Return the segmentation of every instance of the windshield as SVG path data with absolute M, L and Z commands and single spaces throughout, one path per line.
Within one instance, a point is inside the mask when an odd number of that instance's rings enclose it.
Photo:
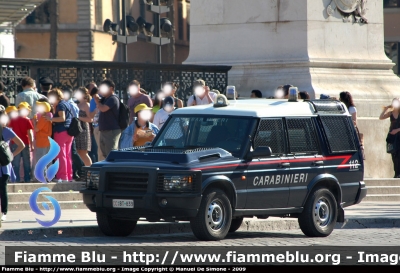
M 218 117 L 212 116 L 192 117 L 172 116 L 155 141 L 153 147 L 155 148 L 159 147 L 182 148 L 218 147 L 226 150 L 235 156 L 239 156 L 248 143 L 251 127 L 254 121 L 252 118 L 232 117 Z

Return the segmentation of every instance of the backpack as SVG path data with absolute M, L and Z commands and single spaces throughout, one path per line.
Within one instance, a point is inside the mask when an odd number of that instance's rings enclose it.
M 125 130 L 129 125 L 129 107 L 125 104 L 116 96 L 120 103 L 119 111 L 118 124 L 121 130 Z
M 12 153 L 8 143 L 5 140 L 4 142 L 3 132 L 3 128 L 1 125 L 0 127 L 1 140 L 0 143 L 0 165 L 2 166 L 6 166 L 12 162 L 13 158 L 13 153 Z
M 71 121 L 70 127 L 69 127 L 67 131 L 68 135 L 75 137 L 77 137 L 81 132 L 82 134 L 83 129 L 81 123 L 79 119 L 75 117 L 73 117 Z
M 67 130 L 68 135 L 75 137 L 77 137 L 81 132 L 82 134 L 83 130 L 81 122 L 78 118 L 73 115 L 70 109 L 72 106 L 67 102 L 66 101 L 68 111 L 71 115 L 72 116 L 71 123 L 68 129 Z

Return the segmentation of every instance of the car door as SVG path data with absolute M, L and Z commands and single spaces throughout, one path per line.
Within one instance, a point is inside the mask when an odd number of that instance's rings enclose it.
M 325 164 L 319 145 L 318 137 L 316 130 L 315 118 L 309 117 L 297 117 L 293 118 L 286 118 L 286 128 L 288 139 L 288 160 L 290 164 L 290 170 L 284 180 L 285 185 L 289 185 L 290 190 L 290 194 L 288 203 L 288 207 L 298 207 L 302 206 L 307 194 L 307 187 L 310 181 L 319 174 L 323 173 L 324 164 Z
M 360 145 L 357 133 L 353 124 L 351 117 L 343 115 L 320 115 L 321 124 L 327 144 L 326 162 L 324 166 L 324 171 L 337 179 L 342 189 L 342 202 L 347 203 L 353 203 L 356 197 L 360 186 L 360 181 L 363 181 L 363 159 L 361 151 L 358 151 Z
M 288 185 L 283 185 L 281 182 L 282 177 L 289 169 L 288 163 L 285 157 L 286 149 L 286 139 L 284 129 L 283 118 L 267 118 L 260 120 L 256 134 L 254 138 L 252 148 L 254 149 L 260 146 L 267 146 L 271 148 L 273 156 L 265 158 L 255 158 L 248 163 L 247 180 L 247 194 L 246 209 L 260 209 L 279 208 L 286 207 L 289 195 L 289 189 Z

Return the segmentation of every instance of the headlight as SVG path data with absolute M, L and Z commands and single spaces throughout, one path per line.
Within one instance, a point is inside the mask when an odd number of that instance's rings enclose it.
M 163 191 L 193 191 L 195 188 L 193 176 L 189 175 L 164 175 L 163 184 Z
M 99 183 L 99 181 L 100 171 L 96 171 L 90 170 L 86 172 L 86 188 L 91 189 L 98 189 Z

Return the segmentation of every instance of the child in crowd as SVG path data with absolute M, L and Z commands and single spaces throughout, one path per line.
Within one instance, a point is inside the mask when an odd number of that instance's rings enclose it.
M 8 106 L 6 109 L 6 113 L 8 116 L 10 121 L 11 120 L 16 119 L 18 116 L 18 111 L 17 107 L 13 106 Z
M 46 117 L 52 118 L 54 116 L 51 112 L 51 107 L 49 103 L 44 101 L 39 101 L 39 99 L 36 103 L 37 114 L 34 116 L 35 124 L 34 131 L 35 129 L 35 139 L 36 143 L 34 153 L 32 166 L 35 167 L 40 158 L 41 158 L 49 152 L 50 148 L 50 143 L 48 138 L 52 136 L 52 123 L 45 118 Z
M 171 96 L 169 96 L 164 99 L 162 107 L 160 110 L 158 110 L 154 117 L 154 121 L 153 122 L 155 126 L 159 129 L 161 129 L 165 122 L 168 120 L 169 116 L 174 109 L 174 98 Z
M 20 161 L 22 156 L 24 172 L 24 182 L 31 182 L 30 172 L 31 174 L 31 159 L 30 150 L 34 151 L 33 142 L 33 126 L 30 119 L 28 117 L 31 111 L 31 106 L 26 102 L 21 102 L 18 106 L 19 116 L 14 119 L 10 120 L 9 126 L 22 141 L 25 145 L 25 147 L 20 154 L 15 157 L 12 163 L 16 177 L 17 182 L 21 181 L 20 176 Z M 14 142 L 11 147 L 14 152 L 17 146 Z

